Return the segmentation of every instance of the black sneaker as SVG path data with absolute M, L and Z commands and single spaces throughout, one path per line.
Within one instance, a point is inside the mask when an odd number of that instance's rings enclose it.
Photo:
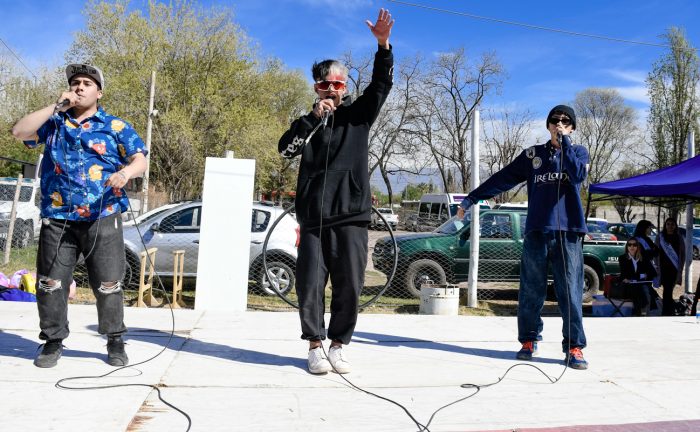
M 113 366 L 124 366 L 128 365 L 128 357 L 125 351 L 124 345 L 125 344 L 121 336 L 108 336 L 107 351 L 108 352 L 107 363 Z
M 56 366 L 57 362 L 60 358 L 62 354 L 63 345 L 62 344 L 62 340 L 58 339 L 59 340 L 50 340 L 44 343 L 43 347 L 39 355 L 34 359 L 34 365 L 41 368 L 51 368 Z

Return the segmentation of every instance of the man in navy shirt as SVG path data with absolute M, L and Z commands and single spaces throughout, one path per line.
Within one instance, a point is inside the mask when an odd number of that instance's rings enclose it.
M 68 337 L 67 300 L 73 272 L 79 255 L 83 255 L 87 266 L 90 285 L 96 298 L 98 314 L 98 333 L 107 335 L 107 362 L 115 367 L 129 364 L 122 337 L 127 330 L 123 322 L 123 293 L 121 283 L 125 266 L 121 213 L 128 208 L 127 198 L 122 189 L 130 178 L 145 172 L 147 151 L 143 142 L 131 125 L 105 112 L 98 104 L 104 92 L 104 78 L 101 70 L 90 65 L 73 64 L 66 67 L 66 77 L 70 88 L 61 94 L 57 102 L 27 115 L 15 124 L 11 133 L 31 148 L 44 143 L 44 157 L 41 164 L 41 208 L 42 222 L 37 260 L 37 299 L 41 331 L 39 337 L 46 342 L 34 363 L 37 367 L 47 368 L 55 366 L 62 353 L 62 340 Z
M 464 218 L 465 211 L 480 200 L 490 198 L 526 181 L 528 193 L 528 211 L 521 263 L 518 315 L 518 339 L 522 346 L 516 357 L 522 360 L 531 360 L 536 353 L 543 326 L 541 313 L 546 297 L 548 260 L 551 264 L 556 293 L 563 320 L 563 335 L 562 348 L 566 356 L 567 365 L 575 369 L 585 369 L 589 366 L 581 351 L 587 345 L 582 322 L 583 268 L 582 239 L 587 230 L 580 195 L 580 185 L 587 176 L 589 157 L 586 148 L 571 143 L 570 134 L 576 127 L 575 110 L 565 105 L 558 105 L 551 110 L 547 118 L 547 128 L 552 138 L 547 143 L 526 148 L 512 163 L 493 175 L 467 196 L 461 204 L 457 217 Z

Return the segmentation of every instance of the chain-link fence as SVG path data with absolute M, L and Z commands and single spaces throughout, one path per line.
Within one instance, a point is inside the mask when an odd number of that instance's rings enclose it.
M 23 179 L 18 184 L 18 179 L 10 178 L 0 178 L 0 249 L 3 253 L 0 259 L 4 261 L 5 253 L 13 251 L 26 253 L 30 249 L 35 248 L 38 237 L 41 222 L 38 201 L 40 197 L 38 182 L 32 179 Z
M 400 213 L 397 218 L 388 211 L 374 211 L 369 232 L 369 254 L 361 300 L 364 311 L 418 312 L 422 283 L 459 285 L 465 306 L 471 247 L 470 227 L 453 218 L 436 227 L 423 227 L 416 213 Z M 155 278 L 154 287 L 163 286 L 170 295 L 174 275 L 180 273 L 184 278 L 185 303 L 191 307 L 194 303 L 199 235 L 202 210 L 201 201 L 166 204 L 123 224 L 126 261 L 124 285 L 132 301 L 142 281 L 147 283 L 152 258 Z M 268 310 L 291 310 L 296 304 L 296 264 L 299 228 L 293 213 L 281 207 L 262 203 L 254 203 L 251 218 L 251 236 L 249 266 L 248 303 L 250 308 Z M 516 312 L 519 272 L 526 213 L 517 211 L 483 211 L 480 218 L 478 298 L 480 307 L 512 315 Z M 35 218 L 16 217 L 14 227 L 12 247 L 32 248 L 35 255 L 40 221 L 38 214 L 38 188 L 32 181 L 23 186 L 20 195 L 22 202 L 33 207 Z M 78 287 L 88 288 L 86 267 L 81 256 L 74 277 Z M 0 188 L 3 201 L 15 196 L 16 180 Z M 586 283 L 601 284 L 600 269 L 593 268 Z M 182 270 L 176 267 L 176 255 L 183 258 Z M 328 308 L 330 304 L 330 282 L 326 290 Z M 9 223 L 4 223 L 2 232 L 6 233 Z M 617 249 L 605 252 L 619 255 Z M 275 291 L 282 292 L 284 299 L 279 297 Z

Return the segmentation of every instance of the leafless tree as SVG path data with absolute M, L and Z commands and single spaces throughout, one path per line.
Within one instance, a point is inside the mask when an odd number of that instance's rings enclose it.
M 491 110 L 485 111 L 483 127 L 484 143 L 484 153 L 482 161 L 489 176 L 500 170 L 513 161 L 527 145 L 532 131 L 533 114 L 529 109 L 521 110 L 510 110 L 504 107 L 498 114 Z M 525 184 L 525 182 L 516 188 L 501 194 L 495 199 L 499 202 L 507 202 L 517 195 Z
M 459 176 L 458 180 L 462 190 L 468 190 L 469 178 L 472 170 L 469 147 L 472 114 L 487 93 L 498 89 L 502 79 L 502 67 L 494 53 L 483 54 L 477 61 L 469 62 L 464 49 L 460 48 L 451 52 L 440 54 L 435 60 L 423 78 L 420 88 L 420 112 L 416 119 L 417 133 L 423 143 L 428 146 L 442 179 L 445 191 L 449 191 L 449 171 L 456 168 Z
M 635 113 L 632 107 L 625 105 L 624 100 L 616 89 L 590 88 L 582 91 L 577 94 L 573 104 L 577 115 L 576 143 L 585 146 L 589 152 L 589 182 L 594 183 L 611 179 L 615 168 L 628 149 L 634 145 L 638 135 L 635 123 Z

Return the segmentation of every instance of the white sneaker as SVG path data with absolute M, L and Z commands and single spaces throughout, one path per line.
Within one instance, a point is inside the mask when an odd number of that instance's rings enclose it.
M 343 354 L 342 346 L 337 346 L 335 347 L 331 347 L 329 351 L 328 359 L 334 368 L 337 373 L 344 374 L 349 373 L 351 369 L 350 364 L 347 359 Z
M 323 351 L 321 347 L 318 347 L 308 351 L 308 369 L 310 373 L 315 374 L 324 374 L 332 370 L 332 367 L 328 360 L 325 356 Z

